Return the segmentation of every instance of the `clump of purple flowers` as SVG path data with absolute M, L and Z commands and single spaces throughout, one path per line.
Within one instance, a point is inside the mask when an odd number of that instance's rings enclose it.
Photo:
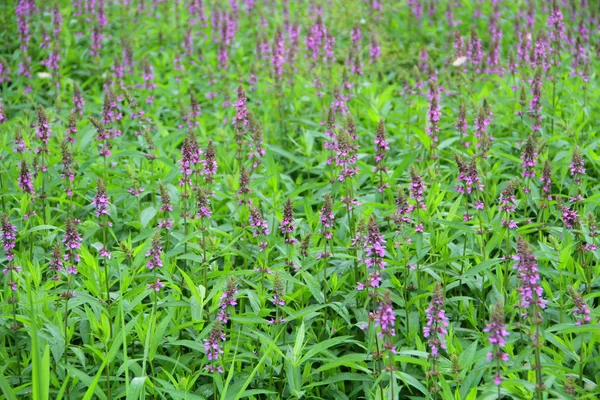
M 591 322 L 591 312 L 588 306 L 580 293 L 572 287 L 567 287 L 573 301 L 575 308 L 573 311 L 573 315 L 577 318 L 576 325 L 582 325 L 587 324 Z
M 238 293 L 237 284 L 234 276 L 230 276 L 228 280 L 226 285 L 226 289 L 221 296 L 219 303 L 220 310 L 218 315 L 217 320 L 225 324 L 229 321 L 230 315 L 229 307 L 233 307 L 238 303 L 235 297 Z
M 221 342 L 225 341 L 225 335 L 222 330 L 222 324 L 219 320 L 215 321 L 208 338 L 204 340 L 204 347 L 207 355 L 208 361 L 211 361 L 211 364 L 206 366 L 205 369 L 212 373 L 218 372 L 219 373 L 223 373 L 223 370 L 221 366 L 215 366 L 214 363 L 219 360 L 220 354 L 223 354 L 223 350 L 221 347 Z
M 80 261 L 80 257 L 78 253 L 81 247 L 82 238 L 81 234 L 77 230 L 77 225 L 78 221 L 74 219 L 69 217 L 66 221 L 65 230 L 64 236 L 62 240 L 65 246 L 65 250 L 64 261 L 71 261 L 71 265 L 66 268 L 67 274 L 77 274 L 77 267 L 74 265 Z
M 397 351 L 391 340 L 396 336 L 395 325 L 396 317 L 392 305 L 391 292 L 387 289 L 381 299 L 380 298 L 379 306 L 376 311 L 369 314 L 370 319 L 374 321 L 376 326 L 380 328 L 379 335 L 384 342 L 384 348 L 394 353 Z
M 16 226 L 11 223 L 9 215 L 6 213 L 2 214 L 1 226 L 2 244 L 5 251 L 6 256 L 9 262 L 13 261 L 14 255 L 13 250 L 15 246 L 16 234 L 17 233 Z
M 285 244 L 295 244 L 297 240 L 293 237 L 293 233 L 295 229 L 294 216 L 293 203 L 289 197 L 284 204 L 283 215 L 283 219 L 281 220 L 280 227 L 282 235 L 285 237 Z
M 445 303 L 445 299 L 443 289 L 439 282 L 436 281 L 431 302 L 429 306 L 426 310 L 426 316 L 427 320 L 426 325 L 423 329 L 424 337 L 428 339 L 428 344 L 430 348 L 430 357 L 433 359 L 437 359 L 440 357 L 439 353 L 441 349 L 446 349 L 446 341 L 445 337 L 449 323 L 444 311 L 443 307 Z
M 574 182 L 578 185 L 581 183 L 581 178 L 586 172 L 584 165 L 584 161 L 579 147 L 575 147 L 573 153 L 572 160 L 569 167 L 571 177 L 572 177 Z
M 534 255 L 529 245 L 523 237 L 519 236 L 517 242 L 517 253 L 513 258 L 515 261 L 514 269 L 518 271 L 518 278 L 520 282 L 518 290 L 520 297 L 520 307 L 525 310 L 529 310 L 532 312 L 531 316 L 537 320 L 541 315 L 539 310 L 545 308 L 546 302 L 543 298 L 543 289 L 541 284 L 537 266 L 537 259 Z
M 29 167 L 26 161 L 24 159 L 20 164 L 20 172 L 18 178 L 18 186 L 22 189 L 24 193 L 33 194 L 35 193 L 31 174 L 29 171 Z
M 506 340 L 510 334 L 506 329 L 504 319 L 504 313 L 502 304 L 498 302 L 494 307 L 491 317 L 490 322 L 483 331 L 489 334 L 489 343 L 493 346 L 493 350 L 487 354 L 487 361 L 496 361 L 496 372 L 494 376 L 494 382 L 496 385 L 500 385 L 502 381 L 501 368 L 501 363 L 508 361 L 508 354 L 501 349 L 506 345 Z
M 249 221 L 251 226 L 253 230 L 253 236 L 256 237 L 262 235 L 266 237 L 270 234 L 267 221 L 263 218 L 262 214 L 258 208 L 251 204 L 250 207 L 250 212 Z M 261 252 L 265 249 L 268 244 L 266 240 L 262 240 L 259 245 L 259 249 Z
M 106 187 L 102 179 L 98 178 L 96 191 L 96 195 L 92 202 L 92 203 L 96 208 L 95 214 L 97 218 L 104 214 L 107 215 L 110 213 L 108 207 L 111 204 L 108 196 Z
M 381 282 L 381 271 L 384 270 L 386 263 L 383 259 L 385 257 L 386 247 L 386 241 L 380 231 L 377 222 L 372 215 L 369 219 L 367 226 L 367 235 L 360 241 L 364 242 L 361 245 L 365 250 L 364 262 L 367 268 L 370 272 L 365 283 L 359 282 L 357 285 L 357 290 L 362 291 L 365 287 L 372 288 L 376 288 L 380 286 Z M 357 236 L 359 230 L 357 228 Z
M 531 178 L 535 177 L 535 171 L 536 163 L 538 158 L 538 154 L 534 136 L 530 135 L 527 140 L 526 144 L 521 155 L 522 164 L 523 170 L 523 176 L 527 178 Z
M 327 239 L 332 239 L 332 234 L 330 230 L 335 224 L 335 217 L 332 209 L 333 207 L 333 203 L 331 195 L 329 193 L 325 193 L 323 206 L 320 212 L 320 223 L 322 227 L 321 230 L 322 235 Z
M 157 267 L 162 267 L 163 263 L 161 257 L 162 252 L 162 248 L 160 232 L 158 230 L 154 232 L 152 240 L 150 249 L 146 253 L 146 257 L 150 258 L 147 263 L 147 268 L 151 270 Z

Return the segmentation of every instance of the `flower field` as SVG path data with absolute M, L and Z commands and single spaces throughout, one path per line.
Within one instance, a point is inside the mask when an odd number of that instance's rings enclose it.
M 0 4 L 0 242 L 0 400 L 31 399 L 222 399 L 387 399 L 600 399 L 600 226 L 600 155 L 598 151 L 600 27 L 600 2 L 584 0 L 314 0 L 8 0 Z

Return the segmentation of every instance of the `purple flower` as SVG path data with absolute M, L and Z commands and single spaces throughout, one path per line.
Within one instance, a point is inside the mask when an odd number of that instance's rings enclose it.
M 96 25 L 92 30 L 91 37 L 91 44 L 90 51 L 89 51 L 91 56 L 99 56 L 100 54 L 100 50 L 102 49 L 102 45 L 103 35 L 100 26 Z
M 162 251 L 161 238 L 160 233 L 158 230 L 154 232 L 150 249 L 146 253 L 146 257 L 151 257 L 147 263 L 147 268 L 152 270 L 156 267 L 162 267 L 163 265 L 161 257 Z
M 222 331 L 222 324 L 219 320 L 215 321 L 208 338 L 204 340 L 204 347 L 209 361 L 218 361 L 220 354 L 223 354 L 223 351 L 221 347 L 220 342 L 225 341 L 225 335 Z
M 543 185 L 542 190 L 544 197 L 548 200 L 552 200 L 551 190 L 552 180 L 551 171 L 551 167 L 550 163 L 546 160 L 544 164 L 544 166 L 541 179 L 539 180 L 541 181 Z
M 430 348 L 430 357 L 436 359 L 440 357 L 439 353 L 440 349 L 446 349 L 446 341 L 445 337 L 449 324 L 443 308 L 445 302 L 443 289 L 440 284 L 436 282 L 431 302 L 429 306 L 426 310 L 426 325 L 423 329 L 424 337 L 428 339 L 428 344 Z
M 505 327 L 503 307 L 499 302 L 495 306 L 491 316 L 490 322 L 483 331 L 489 334 L 489 341 L 493 348 L 492 352 L 487 354 L 487 360 L 490 361 L 496 360 L 496 373 L 494 376 L 494 383 L 499 386 L 502 382 L 502 378 L 500 370 L 500 363 L 508 361 L 508 355 L 502 349 L 506 344 L 506 339 L 508 338 L 509 334 Z
M 527 178 L 530 177 L 535 177 L 535 168 L 538 157 L 537 147 L 536 145 L 534 136 L 530 135 L 527 140 L 526 144 L 521 155 L 522 164 L 523 170 L 523 176 Z
M 387 338 L 388 340 L 392 337 L 396 336 L 395 325 L 396 317 L 392 306 L 391 293 L 387 289 L 383 297 L 380 301 L 378 309 L 374 312 L 370 312 L 370 318 L 374 321 L 376 326 L 380 327 L 380 330 L 379 334 L 381 338 Z
M 475 72 L 478 74 L 481 72 L 481 67 L 483 63 L 483 57 L 482 43 L 478 36 L 475 28 L 473 26 L 467 49 L 467 55 L 468 59 L 473 67 Z
M 441 114 L 440 110 L 439 101 L 439 90 L 436 83 L 430 80 L 429 89 L 429 101 L 427 121 L 427 125 L 426 127 L 427 133 L 431 138 L 433 142 L 431 147 L 435 147 L 438 140 L 438 134 L 440 129 L 439 124 Z
M 51 129 L 49 125 L 48 118 L 43 107 L 39 106 L 37 110 L 37 114 L 38 122 L 36 126 L 36 135 L 42 142 L 44 149 L 47 145 L 49 140 L 49 136 L 51 132 Z
M 80 262 L 80 257 L 78 251 L 81 247 L 82 237 L 77 230 L 77 224 L 79 221 L 69 217 L 66 221 L 64 237 L 63 237 L 62 241 L 65 246 L 65 251 L 64 260 L 67 261 L 71 260 L 71 265 L 67 269 L 67 273 L 76 273 L 76 269 L 74 264 Z
M 35 194 L 32 179 L 27 162 L 24 159 L 20 164 L 20 172 L 18 178 L 18 186 L 22 189 L 24 193 Z
M 335 217 L 332 209 L 333 205 L 332 198 L 330 194 L 326 192 L 324 199 L 323 207 L 320 212 L 320 223 L 322 227 L 321 230 L 322 235 L 327 239 L 332 239 L 332 234 L 330 230 L 335 224 Z
M 233 124 L 241 123 L 245 126 L 249 126 L 249 117 L 246 102 L 247 104 L 247 100 L 245 92 L 241 84 L 238 88 L 237 93 L 236 111 L 236 115 L 233 119 Z
M 109 215 L 110 213 L 108 207 L 111 203 L 110 204 L 109 198 L 107 194 L 107 190 L 105 185 L 101 178 L 98 178 L 96 191 L 96 195 L 92 203 L 96 207 L 96 211 L 95 213 L 96 217 L 100 217 L 102 214 Z
M 577 320 L 575 325 L 582 325 L 587 324 L 591 322 L 591 312 L 588 306 L 580 293 L 572 287 L 567 287 L 576 308 L 573 310 L 573 314 Z
M 211 193 L 207 188 L 199 187 L 196 192 L 196 218 L 200 219 L 207 218 L 211 217 L 212 213 L 210 206 L 210 197 Z
M 272 72 L 275 80 L 280 81 L 283 74 L 283 67 L 286 60 L 285 57 L 286 51 L 285 44 L 285 40 L 281 28 L 278 28 L 276 32 L 272 47 L 272 53 L 271 60 Z
M 76 112 L 83 116 L 83 108 L 85 105 L 85 101 L 79 88 L 76 84 L 74 87 L 73 96 L 73 104 L 75 108 Z
M 62 272 L 64 266 L 63 261 L 63 257 L 61 249 L 61 244 L 57 242 L 54 245 L 52 250 L 51 259 L 49 265 L 49 270 L 55 271 L 57 275 L 54 279 L 59 281 L 58 273 Z
M 160 211 L 167 213 L 168 212 L 172 211 L 173 209 L 171 202 L 170 196 L 165 186 L 161 183 L 159 183 L 159 188 L 161 199 L 161 204 Z
M 11 224 L 9 215 L 5 212 L 2 216 L 1 224 L 1 228 L 2 244 L 9 262 L 13 260 L 14 256 L 13 251 L 15 244 L 17 230 L 15 225 Z
M 161 280 L 157 278 L 155 282 L 151 284 L 147 284 L 147 289 L 149 289 L 159 292 L 165 285 L 164 283 L 160 281 Z
M 410 211 L 412 211 L 419 208 L 425 210 L 426 206 L 424 200 L 423 194 L 426 187 L 421 176 L 418 171 L 414 166 L 411 166 L 410 171 L 411 178 L 410 189 L 410 194 L 409 198 L 416 202 L 411 207 Z
M 516 200 L 514 194 L 517 188 L 518 182 L 518 177 L 508 182 L 506 187 L 501 193 L 499 197 L 498 202 L 500 203 L 499 210 L 508 213 L 514 212 L 516 208 L 516 203 L 515 205 Z
M 296 239 L 292 236 L 295 229 L 294 216 L 293 203 L 289 197 L 284 204 L 283 214 L 283 218 L 280 223 L 280 227 L 282 235 L 285 236 L 285 243 L 290 244 L 296 243 Z
M 532 93 L 532 98 L 530 102 L 530 111 L 532 115 L 534 122 L 532 128 L 533 131 L 537 131 L 541 129 L 542 120 L 541 105 L 541 100 L 542 78 L 541 71 L 538 69 L 536 72 L 533 82 Z
M 577 211 L 576 210 L 572 210 L 568 207 L 563 205 L 562 210 L 562 216 L 563 222 L 566 228 L 570 230 L 576 228 L 579 224 L 579 216 Z
M 579 185 L 581 182 L 581 176 L 585 175 L 586 171 L 584 165 L 584 161 L 582 157 L 580 147 L 575 147 L 573 154 L 572 160 L 570 164 L 570 174 L 574 182 Z
M 273 297 L 271 301 L 277 307 L 285 305 L 284 294 L 284 286 L 283 280 L 279 272 L 274 273 L 273 292 Z
M 203 174 L 205 177 L 206 182 L 210 183 L 214 181 L 214 176 L 217 170 L 217 164 L 215 151 L 214 146 L 212 140 L 209 140 L 206 149 L 204 153 L 204 167 Z
M 228 322 L 230 316 L 230 312 L 228 311 L 228 307 L 234 307 L 237 303 L 235 296 L 236 296 L 238 292 L 235 277 L 231 276 L 227 282 L 226 289 L 223 293 L 220 299 L 219 305 L 221 309 L 216 319 L 224 324 Z
M 539 309 L 544 309 L 547 303 L 543 298 L 543 292 L 537 267 L 537 259 L 532 252 L 528 243 L 519 235 L 517 243 L 517 254 L 512 258 L 516 261 L 514 267 L 518 272 L 518 278 L 520 282 L 518 290 L 520 297 L 520 307 L 526 310 L 531 309 L 534 313 L 537 320 L 540 315 Z
M 260 235 L 268 236 L 270 232 L 269 233 L 268 223 L 263 217 L 260 211 L 256 206 L 250 205 L 250 212 L 249 221 L 251 226 L 253 230 L 253 236 L 256 237 Z

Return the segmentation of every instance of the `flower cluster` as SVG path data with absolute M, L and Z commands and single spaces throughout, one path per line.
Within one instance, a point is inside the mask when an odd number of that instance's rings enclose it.
M 494 377 L 494 382 L 496 385 L 500 385 L 502 381 L 502 376 L 500 372 L 500 363 L 508 361 L 508 355 L 502 349 L 506 344 L 506 339 L 508 338 L 509 334 L 505 327 L 503 307 L 501 303 L 497 303 L 494 308 L 491 317 L 490 322 L 483 331 L 489 334 L 489 341 L 493 348 L 493 350 L 487 354 L 487 360 L 490 361 L 496 360 L 497 364 L 496 373 Z
M 146 257 L 150 257 L 147 263 L 147 268 L 151 270 L 157 267 L 162 267 L 163 263 L 161 257 L 162 252 L 162 248 L 160 232 L 158 230 L 154 232 L 152 240 L 150 249 L 146 253 Z
M 295 244 L 297 240 L 293 237 L 293 233 L 295 229 L 294 216 L 293 203 L 289 197 L 284 204 L 283 214 L 283 218 L 280 223 L 280 227 L 282 235 L 285 236 L 285 243 L 290 244 Z
M 96 195 L 92 202 L 92 204 L 97 208 L 95 213 L 96 217 L 100 217 L 102 215 L 109 215 L 109 211 L 108 206 L 111 204 L 108 196 L 106 187 L 102 179 L 98 178 L 96 191 Z
M 445 301 L 444 292 L 442 286 L 436 281 L 431 302 L 429 306 L 426 310 L 426 325 L 423 329 L 424 338 L 428 338 L 428 344 L 430 348 L 430 357 L 435 359 L 439 358 L 440 349 L 446 349 L 446 341 L 445 337 L 449 323 L 443 308 Z
M 517 254 L 512 258 L 516 261 L 514 267 L 518 272 L 518 278 L 520 282 L 518 290 L 520 297 L 520 307 L 524 309 L 533 311 L 532 315 L 538 319 L 540 315 L 540 309 L 545 309 L 546 302 L 543 298 L 543 289 L 541 285 L 540 278 L 537 267 L 537 259 L 532 252 L 528 243 L 519 235 L 517 243 Z

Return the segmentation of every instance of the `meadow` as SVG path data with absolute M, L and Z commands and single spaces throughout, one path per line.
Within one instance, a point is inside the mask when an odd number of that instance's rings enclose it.
M 584 0 L 447 0 L 443 1 L 343 0 L 8 0 L 0 3 L 0 242 L 0 400 L 33 399 L 222 399 L 388 399 L 600 399 L 600 268 L 598 264 L 600 157 L 598 151 L 600 27 L 600 2 Z

